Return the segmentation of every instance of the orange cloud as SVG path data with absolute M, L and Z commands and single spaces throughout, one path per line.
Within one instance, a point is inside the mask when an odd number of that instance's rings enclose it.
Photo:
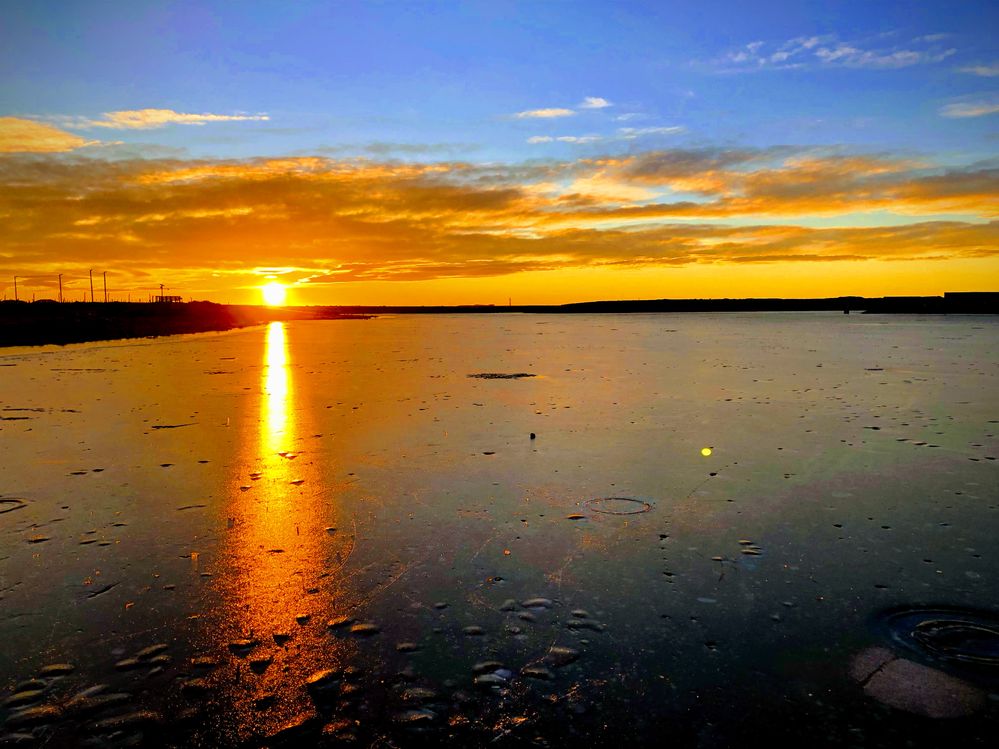
M 99 144 L 99 141 L 88 140 L 55 127 L 31 120 L 13 117 L 0 117 L 0 153 L 46 153 L 65 152 L 86 146 Z
M 202 125 L 210 123 L 238 121 L 266 121 L 270 119 L 266 114 L 249 115 L 245 114 L 183 113 L 169 109 L 146 108 L 138 110 L 121 110 L 104 113 L 103 119 L 87 120 L 83 124 L 88 127 L 97 127 L 117 129 L 149 129 L 163 127 L 171 124 L 194 125 Z
M 336 160 L 313 157 L 239 161 L 107 160 L 38 155 L 5 156 L 0 163 L 0 273 L 22 277 L 80 273 L 97 264 L 114 269 L 120 283 L 141 290 L 154 278 L 171 279 L 171 285 L 216 291 L 259 282 L 259 269 L 283 268 L 286 279 L 316 285 L 355 282 L 480 278 L 532 271 L 697 266 L 731 267 L 773 263 L 871 260 L 994 259 L 999 255 L 999 221 L 994 220 L 999 173 L 987 166 L 938 172 L 910 160 L 885 157 L 819 155 L 787 149 L 753 150 L 671 151 L 599 159 L 507 165 L 440 162 L 427 164 Z M 898 213 L 889 226 L 823 227 L 769 223 L 766 216 L 814 216 L 876 209 Z M 958 212 L 977 214 L 977 220 L 915 221 L 900 214 Z M 697 199 L 660 203 L 661 192 L 685 186 Z M 725 222 L 741 216 L 740 225 Z
M 973 213 L 985 218 L 999 215 L 999 170 L 991 165 L 943 171 L 931 169 L 925 164 L 911 160 L 874 156 L 822 156 L 780 148 L 758 150 L 680 150 L 645 154 L 611 164 L 606 174 L 622 180 L 694 195 L 691 200 L 618 207 L 595 206 L 589 211 L 553 213 L 546 218 L 553 222 L 663 219 L 673 217 L 695 217 L 714 218 L 756 216 L 826 216 L 884 209 L 904 216 L 931 213 Z

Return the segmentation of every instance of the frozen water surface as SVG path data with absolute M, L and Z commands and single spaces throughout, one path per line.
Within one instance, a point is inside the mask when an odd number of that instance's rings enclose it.
M 996 613 L 999 609 L 999 326 L 993 318 L 815 314 L 411 316 L 360 321 L 295 322 L 229 333 L 0 351 L 0 723 L 0 741 L 48 746 L 435 746 L 622 745 L 725 746 L 791 739 L 829 746 L 984 745 L 999 732 Z M 886 620 L 912 629 L 892 635 Z

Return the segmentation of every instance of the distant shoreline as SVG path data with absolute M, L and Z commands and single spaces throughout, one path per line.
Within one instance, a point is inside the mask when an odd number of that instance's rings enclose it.
M 617 300 L 583 302 L 554 305 L 367 306 L 363 305 L 314 308 L 350 314 L 378 315 L 382 314 L 499 313 L 533 313 L 556 314 L 593 313 L 714 312 L 820 311 L 900 314 L 999 314 L 999 292 L 948 292 L 942 296 L 869 298 L 856 296 L 794 299 L 776 298 Z
M 221 331 L 284 320 L 319 319 L 358 320 L 386 314 L 476 314 L 532 313 L 537 314 L 739 312 L 774 312 L 819 311 L 893 314 L 999 314 L 999 292 L 968 292 L 932 297 L 843 297 L 808 299 L 676 299 L 597 301 L 559 305 L 353 306 L 270 307 L 247 305 L 224 305 L 211 302 L 97 303 L 18 302 L 0 301 L 0 347 L 46 345 L 161 336 L 187 333 Z

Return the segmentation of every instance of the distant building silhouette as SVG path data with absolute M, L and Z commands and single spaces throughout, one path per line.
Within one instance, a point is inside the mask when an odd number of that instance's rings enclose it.
M 179 295 L 158 295 L 153 298 L 155 302 L 175 303 L 179 303 L 182 301 L 182 297 Z

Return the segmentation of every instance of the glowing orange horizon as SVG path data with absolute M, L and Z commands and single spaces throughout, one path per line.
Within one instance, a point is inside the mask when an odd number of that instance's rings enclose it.
M 0 225 L 0 279 L 18 278 L 18 293 L 56 299 L 62 274 L 64 299 L 77 300 L 89 289 L 89 269 L 109 270 L 111 298 L 145 299 L 155 279 L 188 298 L 237 303 L 288 304 L 287 287 L 294 285 L 294 304 L 507 304 L 546 304 L 605 299 L 939 295 L 946 291 L 989 291 L 999 286 L 999 186 L 992 171 L 973 166 L 943 170 L 900 156 L 810 156 L 807 152 L 770 156 L 761 150 L 681 150 L 544 164 L 489 165 L 454 162 L 407 164 L 343 161 L 314 157 L 189 163 L 159 160 L 59 162 L 59 169 L 39 170 L 38 163 L 58 156 L 10 157 L 0 178 L 0 213 L 17 211 L 18 221 Z M 0 289 L 12 298 L 12 282 L 3 280 Z

